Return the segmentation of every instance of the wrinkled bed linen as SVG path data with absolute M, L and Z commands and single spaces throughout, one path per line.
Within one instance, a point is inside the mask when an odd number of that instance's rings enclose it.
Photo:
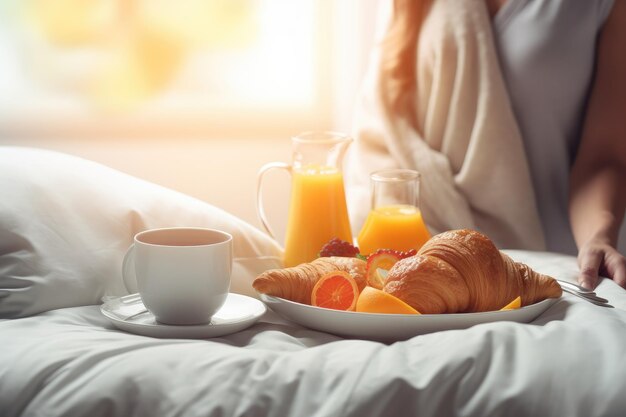
M 409 415 L 432 416 L 454 415 L 475 416 L 522 415 L 549 416 L 624 416 L 626 399 L 626 293 L 611 281 L 604 280 L 596 292 L 610 299 L 616 308 L 601 308 L 566 294 L 531 325 L 505 322 L 485 324 L 468 329 L 434 333 L 391 344 L 347 339 L 299 327 L 269 312 L 258 324 L 235 335 L 207 340 L 156 339 L 117 331 L 100 313 L 98 305 L 55 310 L 28 318 L 0 321 L 0 415 L 4 417 L 24 416 L 393 416 Z M 571 278 L 576 268 L 571 259 L 514 252 L 516 260 L 527 255 L 542 272 L 558 271 L 558 278 Z

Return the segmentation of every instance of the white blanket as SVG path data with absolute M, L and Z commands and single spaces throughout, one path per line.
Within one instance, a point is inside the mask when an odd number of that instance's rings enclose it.
M 532 324 L 492 323 L 467 329 L 433 333 L 388 345 L 370 341 L 344 339 L 292 325 L 270 312 L 260 323 L 235 335 L 208 340 L 163 340 L 129 334 L 117 330 L 100 314 L 98 306 L 76 307 L 47 312 L 34 317 L 0 321 L 0 415 L 4 417 L 57 416 L 315 416 L 491 416 L 514 415 L 545 416 L 623 416 L 626 409 L 626 292 L 611 281 L 603 280 L 597 294 L 609 298 L 616 309 L 597 307 L 567 294 Z M 526 261 L 541 272 L 550 273 L 559 278 L 573 280 L 577 272 L 575 258 L 531 252 L 510 252 L 515 259 Z

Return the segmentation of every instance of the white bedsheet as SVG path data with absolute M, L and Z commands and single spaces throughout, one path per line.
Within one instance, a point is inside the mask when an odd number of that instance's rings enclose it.
M 256 325 L 235 335 L 208 340 L 163 340 L 129 334 L 117 330 L 100 314 L 98 305 L 55 310 L 28 318 L 0 321 L 0 417 L 23 416 L 395 416 L 407 415 L 434 416 L 460 415 L 469 416 L 527 415 L 540 416 L 626 416 L 626 292 L 610 281 L 604 280 L 596 292 L 610 300 L 616 308 L 602 308 L 566 295 L 532 324 L 492 323 L 467 329 L 434 333 L 387 345 L 373 341 L 350 340 L 302 328 L 281 319 L 270 312 Z M 574 279 L 576 268 L 574 258 L 512 251 L 514 258 L 524 260 L 537 269 L 563 279 Z

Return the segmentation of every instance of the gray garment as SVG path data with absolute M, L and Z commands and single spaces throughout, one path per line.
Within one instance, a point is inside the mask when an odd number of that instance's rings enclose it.
M 548 250 L 576 255 L 577 250 L 569 224 L 568 204 L 569 173 L 578 148 L 586 103 L 593 79 L 597 38 L 602 27 L 612 8 L 613 0 L 508 0 L 494 18 L 493 31 L 503 74 L 524 142 Z M 626 227 L 622 227 L 620 235 L 620 251 L 626 254 Z

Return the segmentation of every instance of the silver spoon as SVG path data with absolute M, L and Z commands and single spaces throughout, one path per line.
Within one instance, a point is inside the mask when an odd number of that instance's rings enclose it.
M 567 287 L 571 289 L 580 293 L 587 294 L 591 294 L 595 295 L 594 291 L 583 287 L 573 283 L 566 281 L 560 280 L 556 280 L 561 286 L 562 287 Z
M 612 308 L 614 307 L 609 304 L 607 299 L 586 293 L 581 293 L 570 289 L 562 286 L 563 291 L 583 299 L 593 304 L 600 306 Z

